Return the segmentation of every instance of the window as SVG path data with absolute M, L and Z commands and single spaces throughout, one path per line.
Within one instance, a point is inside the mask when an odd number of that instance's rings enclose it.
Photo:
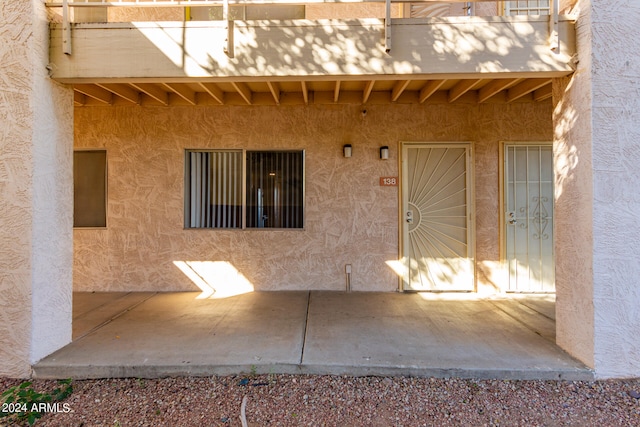
M 204 151 L 188 150 L 185 156 L 185 228 L 303 228 L 304 188 L 304 151 L 252 151 L 226 150 Z
M 105 150 L 93 150 L 89 151 L 74 151 L 74 227 L 106 227 L 107 189 L 107 158 Z
M 514 1 L 505 1 L 505 15 L 548 15 L 550 7 L 550 0 L 518 0 Z

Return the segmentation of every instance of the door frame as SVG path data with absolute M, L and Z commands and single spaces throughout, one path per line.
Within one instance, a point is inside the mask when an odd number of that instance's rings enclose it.
M 499 148 L 499 234 L 500 270 L 500 278 L 501 276 L 499 291 L 502 293 L 508 293 L 509 273 L 509 266 L 507 261 L 506 244 L 506 220 L 505 215 L 506 211 L 505 184 L 506 163 L 505 150 L 506 146 L 549 146 L 553 148 L 553 141 L 500 141 Z M 552 225 L 554 240 L 554 252 L 553 256 L 555 264 L 555 219 Z M 555 182 L 554 185 L 554 198 L 552 202 L 555 206 Z M 555 176 L 555 165 L 552 165 L 553 169 Z
M 467 172 L 466 181 L 468 210 L 467 215 L 467 227 L 468 253 L 473 270 L 473 279 L 472 290 L 463 292 L 477 292 L 477 269 L 475 257 L 476 253 L 475 198 L 475 162 L 474 143 L 469 141 L 400 141 L 399 145 L 398 156 L 400 176 L 399 180 L 398 203 L 399 258 L 402 268 L 402 273 L 399 277 L 398 292 L 417 292 L 409 288 L 407 263 L 408 259 L 407 240 L 405 230 L 406 223 L 404 202 L 405 198 L 405 193 L 408 189 L 406 183 L 406 166 L 407 158 L 405 154 L 406 148 L 411 146 L 454 147 L 464 147 L 467 151 L 466 160 Z

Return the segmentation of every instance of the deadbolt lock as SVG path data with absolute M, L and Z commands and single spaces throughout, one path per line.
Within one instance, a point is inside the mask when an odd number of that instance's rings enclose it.
M 406 222 L 410 224 L 414 223 L 413 222 L 413 212 L 411 211 L 407 211 L 406 214 Z

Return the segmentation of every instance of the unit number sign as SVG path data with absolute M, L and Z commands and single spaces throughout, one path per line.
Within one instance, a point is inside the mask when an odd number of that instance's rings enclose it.
M 398 186 L 398 177 L 380 177 L 380 186 Z

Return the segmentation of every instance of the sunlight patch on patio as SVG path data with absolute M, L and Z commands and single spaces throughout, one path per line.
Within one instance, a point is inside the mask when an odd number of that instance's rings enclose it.
M 173 261 L 174 265 L 180 269 L 202 292 L 195 299 L 213 299 L 226 298 L 243 294 L 253 292 L 254 288 L 253 284 L 230 263 L 226 261 Z

